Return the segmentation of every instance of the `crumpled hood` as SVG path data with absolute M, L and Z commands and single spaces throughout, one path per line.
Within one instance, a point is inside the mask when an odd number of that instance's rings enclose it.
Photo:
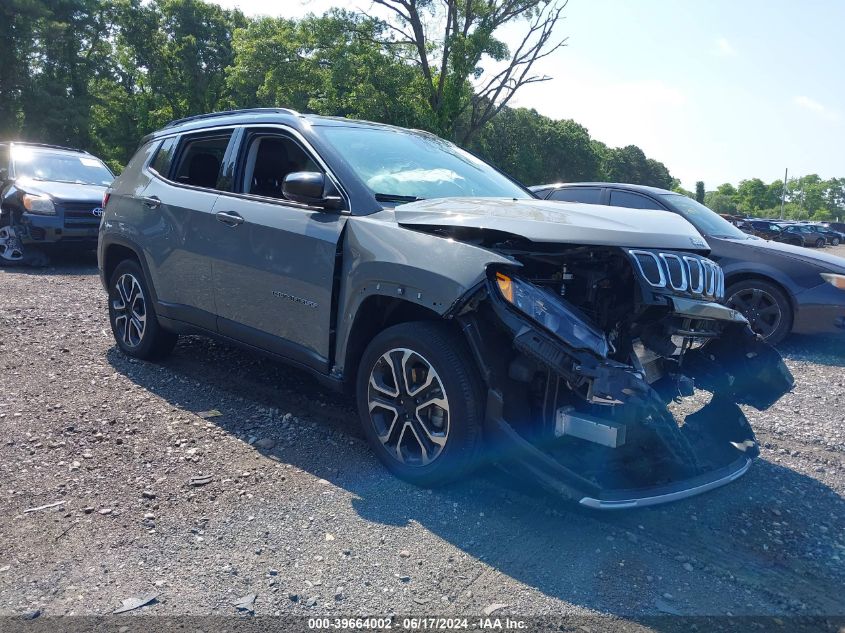
M 15 182 L 16 187 L 22 191 L 33 194 L 45 194 L 57 201 L 100 202 L 106 190 L 105 186 L 64 182 L 35 180 L 27 178 L 20 178 Z
M 709 250 L 704 240 L 694 227 L 677 214 L 665 211 L 635 210 L 599 205 L 559 202 L 531 199 L 491 198 L 440 198 L 404 204 L 395 208 L 396 221 L 404 226 L 464 227 L 500 231 L 520 236 L 535 242 L 599 245 L 705 251 Z

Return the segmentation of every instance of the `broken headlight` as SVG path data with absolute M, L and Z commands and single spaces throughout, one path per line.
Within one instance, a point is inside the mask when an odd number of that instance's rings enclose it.
M 561 298 L 546 290 L 521 279 L 511 277 L 498 271 L 495 275 L 496 285 L 502 298 L 531 319 L 556 335 L 573 348 L 589 350 L 600 356 L 604 357 L 608 354 L 609 346 L 607 339 L 601 331 L 591 325 Z
M 38 214 L 51 215 L 55 215 L 55 207 L 50 197 L 43 195 L 24 194 L 22 200 L 24 208 L 30 213 Z

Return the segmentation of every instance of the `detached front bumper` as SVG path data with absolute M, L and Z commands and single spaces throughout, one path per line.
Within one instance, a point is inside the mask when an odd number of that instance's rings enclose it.
M 526 440 L 515 431 L 501 415 L 502 405 L 500 395 L 491 392 L 488 398 L 485 437 L 507 457 L 501 462 L 505 468 L 523 477 L 536 481 L 546 489 L 578 502 L 582 506 L 598 510 L 614 510 L 638 508 L 673 502 L 708 492 L 733 482 L 745 474 L 751 466 L 753 458 L 741 455 L 725 466 L 673 483 L 642 488 L 606 490 L 573 472 L 542 450 Z
M 570 386 L 580 378 L 590 385 L 581 390 L 596 399 L 572 415 L 582 423 L 577 433 L 526 434 L 524 422 L 508 419 L 513 410 L 502 390 L 491 387 L 488 393 L 485 433 L 492 454 L 499 463 L 584 506 L 602 510 L 640 507 L 666 503 L 700 494 L 735 481 L 746 472 L 759 451 L 755 435 L 738 404 L 747 404 L 764 411 L 794 386 L 794 379 L 776 351 L 756 336 L 737 312 L 716 304 L 679 301 L 675 307 L 675 314 L 720 320 L 723 335 L 700 348 L 687 351 L 682 364 L 683 379 L 674 374 L 649 384 L 640 370 L 569 345 L 512 313 L 498 314 L 513 334 L 513 349 L 547 369 L 559 382 L 549 408 L 544 404 L 542 420 L 548 420 L 551 412 L 560 411 L 557 396 L 563 383 Z M 710 402 L 693 413 L 686 414 L 680 426 L 666 406 L 679 396 L 691 394 L 693 385 L 713 394 Z M 666 455 L 659 455 L 655 443 L 637 444 L 656 421 L 664 431 L 655 437 L 668 440 Z M 631 463 L 639 474 L 627 478 L 625 468 Z M 686 385 L 690 393 L 678 394 L 678 385 Z M 601 469 L 619 471 L 604 476 Z M 678 455 L 690 462 L 679 463 Z
M 603 510 L 616 509 L 626 509 L 656 505 L 676 501 L 698 495 L 731 483 L 746 473 L 750 467 L 752 459 L 745 457 L 741 457 L 729 465 L 701 475 L 673 484 L 643 489 L 614 491 L 602 493 L 598 498 L 586 496 L 579 500 L 579 504 L 590 508 Z

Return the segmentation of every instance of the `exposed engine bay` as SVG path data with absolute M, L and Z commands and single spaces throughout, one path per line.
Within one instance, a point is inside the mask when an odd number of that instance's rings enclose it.
M 718 303 L 724 296 L 724 277 L 719 265 L 694 252 L 597 246 L 574 246 L 505 240 L 492 248 L 512 259 L 515 266 L 488 271 L 488 283 L 461 306 L 458 315 L 489 385 L 488 416 L 501 453 L 528 451 L 523 460 L 535 471 L 550 457 L 545 473 L 534 472 L 558 489 L 594 507 L 627 507 L 648 504 L 642 490 L 659 490 L 664 494 L 713 481 L 714 473 L 726 476 L 744 470 L 759 451 L 754 433 L 738 404 L 748 404 L 764 410 L 792 387 L 793 379 L 777 352 L 757 337 L 740 314 Z M 533 459 L 523 440 L 542 453 L 543 459 Z

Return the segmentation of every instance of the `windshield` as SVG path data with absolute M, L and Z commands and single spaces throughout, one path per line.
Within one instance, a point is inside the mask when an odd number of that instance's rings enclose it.
M 392 129 L 361 127 L 324 126 L 321 130 L 326 139 L 348 163 L 356 174 L 380 200 L 397 202 L 457 196 L 531 198 L 530 194 L 486 163 L 451 143 L 428 134 Z
M 15 176 L 37 180 L 46 181 L 66 182 L 107 186 L 114 180 L 114 176 L 109 170 L 99 159 L 88 155 L 39 149 L 23 146 L 13 148 L 13 157 Z
M 747 240 L 751 237 L 707 207 L 688 197 L 681 194 L 661 194 L 662 198 L 674 208 L 697 229 L 705 235 L 719 238 L 723 238 Z

